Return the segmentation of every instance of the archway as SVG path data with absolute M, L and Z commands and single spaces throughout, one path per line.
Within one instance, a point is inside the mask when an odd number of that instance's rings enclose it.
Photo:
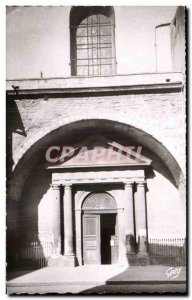
M 60 121 L 52 127 L 46 129 L 47 135 L 42 129 L 37 136 L 33 136 L 33 139 L 27 138 L 24 146 L 21 150 L 18 156 L 19 159 L 14 171 L 9 192 L 9 199 L 18 200 L 27 198 L 28 203 L 33 203 L 33 199 L 30 201 L 29 197 L 25 197 L 27 193 L 32 194 L 28 188 L 24 196 L 22 193 L 23 187 L 28 176 L 31 172 L 35 165 L 43 167 L 43 162 L 42 158 L 45 153 L 45 150 L 51 145 L 61 144 L 61 142 L 69 145 L 72 141 L 77 144 L 89 136 L 97 135 L 101 135 L 105 137 L 110 141 L 124 140 L 125 141 L 135 142 L 143 145 L 147 152 L 146 156 L 153 162 L 152 169 L 158 170 L 174 187 L 174 189 L 179 187 L 179 182 L 183 175 L 176 161 L 169 151 L 158 141 L 149 134 L 133 126 L 118 122 L 114 120 L 106 119 L 100 119 L 93 119 L 79 120 L 72 122 L 65 120 Z M 75 212 L 77 219 L 81 224 L 81 218 L 78 217 L 81 206 L 77 205 Z M 33 191 L 37 188 L 29 178 L 28 183 Z M 81 250 L 77 249 L 78 262 L 81 264 Z M 48 186 L 48 191 L 45 197 L 46 202 L 49 197 L 50 188 Z M 153 173 L 151 174 L 145 174 L 147 179 L 149 178 L 153 179 Z M 99 213 L 97 218 L 104 218 L 102 213 Z M 122 246 L 118 248 L 123 250 L 123 237 L 121 237 Z M 85 187 L 84 192 L 88 191 L 87 187 Z M 50 172 L 44 168 L 44 172 Z M 114 227 L 114 219 L 110 222 L 112 222 Z M 76 202 L 80 205 L 80 200 Z M 37 176 L 40 171 L 37 170 Z M 40 204 L 44 204 L 42 200 Z M 26 211 L 29 215 L 29 210 Z M 105 191 L 112 191 L 106 189 Z
M 113 264 L 117 263 L 118 259 L 118 229 L 117 207 L 116 203 L 113 197 L 107 193 L 91 193 L 84 201 L 82 208 L 83 212 L 82 218 L 83 232 L 83 260 L 84 264 Z
M 49 128 L 47 127 L 39 131 L 37 135 L 27 138 L 16 156 L 15 167 L 11 179 L 9 183 L 8 196 L 9 199 L 18 200 L 20 199 L 24 183 L 31 171 L 34 165 L 40 161 L 43 151 L 58 138 L 68 140 L 74 135 L 81 137 L 82 133 L 92 134 L 93 130 L 97 130 L 103 133 L 107 133 L 111 132 L 113 136 L 122 136 L 125 138 L 133 139 L 138 143 L 149 149 L 151 156 L 155 157 L 158 164 L 157 168 L 162 168 L 163 166 L 165 176 L 178 188 L 183 184 L 184 180 L 183 174 L 176 160 L 175 159 L 165 146 L 151 135 L 136 127 L 126 124 L 126 119 L 124 123 L 120 122 L 109 116 L 103 119 L 104 118 L 96 119 L 81 119 L 74 117 L 67 120 L 61 119 L 56 122 L 51 124 Z
M 115 19 L 114 8 L 110 6 L 86 6 L 82 7 L 72 7 L 70 13 L 70 41 L 71 45 L 70 49 L 71 59 L 71 76 L 103 75 L 111 75 L 116 73 L 115 45 Z M 100 59 L 101 53 L 103 58 L 107 61 L 107 66 L 102 64 L 104 60 Z M 89 48 L 89 54 L 88 56 L 85 50 Z M 105 36 L 105 40 L 102 39 L 101 33 Z M 97 40 L 97 44 L 95 43 L 95 39 Z M 82 46 L 82 40 L 83 42 L 83 49 Z M 82 61 L 84 62 L 82 67 Z

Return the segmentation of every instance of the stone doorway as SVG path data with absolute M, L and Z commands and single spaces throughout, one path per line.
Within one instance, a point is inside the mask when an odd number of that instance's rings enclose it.
M 83 207 L 82 230 L 83 261 L 83 264 L 111 264 L 115 263 L 118 259 L 118 249 L 117 234 L 118 230 L 117 223 L 117 209 L 115 201 L 112 196 L 105 192 L 103 193 L 94 193 L 90 194 L 84 202 Z
M 118 257 L 117 221 L 117 213 L 102 213 L 96 214 L 85 214 L 83 217 L 83 258 L 84 264 L 100 264 L 104 265 L 117 263 Z

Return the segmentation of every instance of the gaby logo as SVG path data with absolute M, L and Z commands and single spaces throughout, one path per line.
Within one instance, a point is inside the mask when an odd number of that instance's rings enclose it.
M 182 268 L 183 267 L 171 267 L 167 269 L 166 273 L 166 277 L 172 280 L 178 277 Z
M 63 163 L 68 161 L 73 158 L 74 162 L 82 162 L 86 163 L 90 162 L 94 163 L 102 160 L 108 162 L 117 162 L 115 163 L 122 162 L 130 162 L 130 160 L 139 162 L 142 157 L 141 153 L 142 149 L 142 146 L 125 146 L 121 148 L 116 148 L 111 146 L 107 147 L 101 146 L 82 146 L 77 148 L 70 146 L 59 146 L 55 145 L 48 148 L 45 154 L 46 161 L 52 164 L 59 163 Z

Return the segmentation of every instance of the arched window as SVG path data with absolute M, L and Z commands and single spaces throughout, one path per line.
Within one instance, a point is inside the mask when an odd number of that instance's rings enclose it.
M 115 42 L 115 36 L 114 32 L 115 26 L 114 9 L 111 7 L 74 7 L 71 9 L 70 20 L 71 48 L 71 76 L 87 76 L 108 75 L 116 74 Z

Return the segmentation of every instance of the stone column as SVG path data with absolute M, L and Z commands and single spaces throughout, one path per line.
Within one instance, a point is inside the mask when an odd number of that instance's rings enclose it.
M 142 257 L 148 256 L 147 241 L 147 223 L 146 208 L 145 189 L 145 182 L 138 182 L 137 185 L 137 192 L 135 201 L 136 215 L 136 229 L 138 237 L 138 255 Z M 143 263 L 146 264 L 146 262 Z
M 52 225 L 53 243 L 53 254 L 51 258 L 51 259 L 58 258 L 61 256 L 61 219 L 60 204 L 61 206 L 60 199 L 61 195 L 60 194 L 60 190 L 61 186 L 56 184 L 53 184 L 51 185 L 52 189 Z
M 81 210 L 79 209 L 77 210 L 75 210 L 75 218 L 76 234 L 76 255 L 78 263 L 78 265 L 82 265 L 82 258 L 81 241 Z
M 134 218 L 133 199 L 133 182 L 127 182 L 123 185 L 125 186 L 124 197 L 124 230 L 126 249 L 126 255 L 135 253 L 135 245 L 134 226 Z
M 71 266 L 75 266 L 75 259 L 73 247 L 73 220 L 72 201 L 72 187 L 71 185 L 67 185 L 65 186 L 64 195 L 64 206 L 63 204 L 64 210 L 64 257 L 65 265 L 70 267 Z

